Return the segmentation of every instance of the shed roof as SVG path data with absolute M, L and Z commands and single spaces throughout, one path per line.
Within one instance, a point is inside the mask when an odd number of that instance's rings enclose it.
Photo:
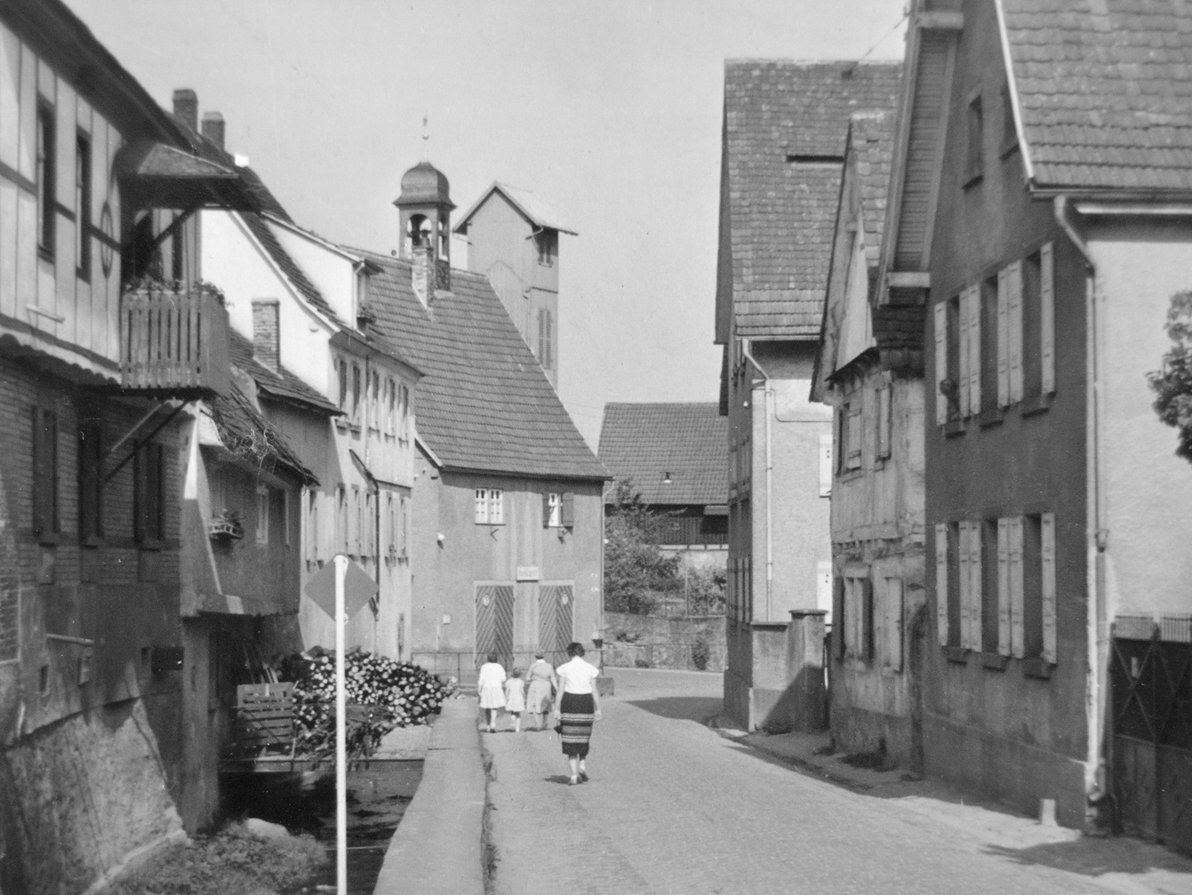
M 447 469 L 537 478 L 607 480 L 607 473 L 580 435 L 558 396 L 485 276 L 458 270 L 451 270 L 452 291 L 437 291 L 428 309 L 413 292 L 410 261 L 385 255 L 363 253 L 382 270 L 372 279 L 371 294 L 377 317 L 376 325 L 426 377 L 419 381 L 416 393 L 417 434 Z
M 253 343 L 234 329 L 230 331 L 229 360 L 252 378 L 262 392 L 289 403 L 302 405 L 315 411 L 336 415 L 342 413 L 339 408 L 282 365 L 275 371 L 255 359 Z
M 762 339 L 814 339 L 819 333 L 849 115 L 858 111 L 895 107 L 901 63 L 803 62 L 788 60 L 731 60 L 726 63 L 725 80 L 722 186 L 722 253 L 727 247 L 730 270 L 722 271 L 721 282 L 732 287 L 718 295 L 718 302 L 731 302 L 731 316 L 738 336 Z
M 610 403 L 605 405 L 599 448 L 599 459 L 617 480 L 630 480 L 644 503 L 658 505 L 724 505 L 728 497 L 728 447 L 727 418 L 720 415 L 717 402 L 700 403 Z
M 1192 191 L 1192 7 L 1181 0 L 1134 0 L 1108 3 L 1103 0 L 999 0 L 1019 106 L 1020 121 L 1036 188 L 1063 190 Z

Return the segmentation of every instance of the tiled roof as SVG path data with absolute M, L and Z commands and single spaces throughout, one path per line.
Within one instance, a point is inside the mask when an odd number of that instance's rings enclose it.
M 610 403 L 605 405 L 599 448 L 599 459 L 617 480 L 630 479 L 646 504 L 721 505 L 728 502 L 728 451 L 727 418 L 720 415 L 717 402 L 703 403 Z M 669 472 L 670 483 L 663 481 Z
M 411 286 L 411 262 L 369 252 L 366 257 L 382 270 L 371 279 L 370 294 L 377 319 L 375 326 L 425 375 L 417 384 L 415 414 L 418 434 L 447 468 L 539 478 L 604 480 L 609 476 L 582 438 L 554 390 L 485 276 L 452 269 L 452 291 L 438 291 L 429 310 L 419 301 Z
M 895 134 L 896 115 L 893 110 L 855 113 L 850 120 L 850 140 L 855 159 L 856 175 L 866 247 L 872 262 L 878 262 L 885 221 L 891 172 L 891 163 Z
M 535 194 L 528 190 L 499 182 L 494 182 L 459 220 L 453 232 L 466 233 L 470 218 L 493 192 L 500 192 L 534 225 L 541 228 L 552 229 L 572 235 L 578 235 L 575 231 L 563 225 L 561 217 Z
M 728 204 L 723 225 L 729 227 L 733 312 L 737 334 L 752 338 L 814 338 L 818 334 L 829 264 L 848 120 L 852 112 L 896 106 L 900 63 L 800 62 L 785 60 L 731 60 L 726 63 L 724 113 L 724 189 Z
M 318 481 L 312 472 L 304 466 L 281 433 L 260 415 L 237 385 L 234 382 L 227 395 L 218 396 L 208 403 L 210 414 L 225 448 L 232 453 L 243 456 L 265 471 L 274 472 L 281 468 L 298 477 L 304 484 L 317 485 Z
M 263 392 L 289 402 L 302 404 L 316 410 L 336 414 L 341 413 L 338 407 L 283 366 L 275 372 L 255 359 L 252 341 L 234 330 L 230 330 L 229 357 L 231 362 L 252 378 Z
M 1181 0 L 1001 0 L 1026 143 L 1036 186 L 1055 189 L 1188 190 L 1192 187 L 1192 7 Z
M 256 214 L 246 213 L 240 216 L 261 245 L 298 292 L 313 306 L 330 319 L 343 325 L 315 285 L 310 280 L 302 269 L 282 246 L 265 219 Z

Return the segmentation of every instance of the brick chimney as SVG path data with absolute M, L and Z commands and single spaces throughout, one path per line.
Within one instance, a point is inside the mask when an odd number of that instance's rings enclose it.
M 252 299 L 253 319 L 253 358 L 274 372 L 279 368 L 280 337 L 279 330 L 279 301 L 275 299 Z
M 212 142 L 222 151 L 225 147 L 225 121 L 221 113 L 217 111 L 204 112 L 202 119 L 202 135 Z
M 187 88 L 174 90 L 173 97 L 173 113 L 175 117 L 193 131 L 198 131 L 198 99 L 194 90 Z

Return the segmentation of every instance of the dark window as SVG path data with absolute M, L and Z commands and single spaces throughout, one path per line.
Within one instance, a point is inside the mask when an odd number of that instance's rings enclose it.
M 338 404 L 340 410 L 347 411 L 347 407 L 349 388 L 348 370 L 346 360 L 340 359 L 337 366 L 338 372 L 339 395 Z
M 981 555 L 981 648 L 983 652 L 997 653 L 999 649 L 999 579 L 998 532 L 998 520 L 994 518 L 985 520 L 979 524 Z
M 164 454 L 162 446 L 157 443 L 147 443 L 138 448 L 135 460 L 135 486 L 134 537 L 139 542 L 160 542 L 163 538 L 164 506 Z
M 963 336 L 960 325 L 961 296 L 954 296 L 947 300 L 947 368 L 948 378 L 943 387 L 942 399 L 946 401 L 948 407 L 947 420 L 955 420 L 961 418 L 965 411 L 961 406 L 961 381 L 968 376 L 967 368 L 962 370 L 960 362 L 961 357 L 960 346 Z
M 1041 655 L 1043 648 L 1043 567 L 1041 515 L 1026 515 L 1023 521 L 1023 634 L 1024 656 L 1035 657 Z
M 184 227 L 180 225 L 174 229 L 171 239 L 171 276 L 174 281 L 180 283 L 185 281 L 184 256 Z
M 123 249 L 123 273 L 125 283 L 136 283 L 145 279 L 161 280 L 161 267 L 158 249 L 154 244 L 153 220 L 151 214 L 145 212 L 133 223 L 130 236 Z
M 79 532 L 81 540 L 85 540 L 101 537 L 103 533 L 102 492 L 102 429 L 98 423 L 86 423 L 80 426 L 78 451 L 79 465 Z
M 37 111 L 36 152 L 36 174 L 38 202 L 37 210 L 38 218 L 38 244 L 42 252 L 52 254 L 54 250 L 56 178 L 54 111 L 49 105 L 39 104 Z
M 81 279 L 89 280 L 91 267 L 91 238 L 90 234 L 91 220 L 92 169 L 91 146 L 90 137 L 81 131 L 76 138 L 76 184 L 75 207 L 77 216 L 76 221 L 76 252 L 77 274 Z
M 981 384 L 980 405 L 975 411 L 990 409 L 998 406 L 999 325 L 998 314 L 998 276 L 988 278 L 983 282 L 980 294 L 980 355 L 979 359 Z
M 552 230 L 543 230 L 536 234 L 535 238 L 538 254 L 538 263 L 543 266 L 553 266 L 557 251 L 557 232 Z
M 351 391 L 351 423 L 355 426 L 360 426 L 360 414 L 362 387 L 362 373 L 361 369 L 358 365 L 353 364 L 351 370 L 352 374 Z
M 1004 156 L 1017 147 L 1017 138 L 1011 94 L 1007 83 L 1001 89 L 1002 140 L 1001 151 Z
M 965 171 L 965 184 L 973 182 L 982 177 L 983 173 L 983 129 L 984 131 L 982 100 L 979 94 L 970 100 L 967 111 Z
M 960 528 L 957 522 L 947 524 L 947 586 L 948 646 L 961 646 L 961 591 L 960 568 Z
M 36 405 L 32 410 L 33 436 L 33 527 L 35 536 L 43 540 L 52 540 L 60 533 L 58 459 L 58 416 L 53 410 Z
M 1037 397 L 1042 391 L 1042 359 L 1043 303 L 1042 299 L 1041 252 L 1034 252 L 1026 257 L 1022 266 L 1022 326 L 1023 397 L 1029 399 Z

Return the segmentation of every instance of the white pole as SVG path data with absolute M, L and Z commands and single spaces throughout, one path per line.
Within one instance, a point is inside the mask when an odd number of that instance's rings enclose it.
M 349 561 L 347 556 L 338 553 L 334 558 L 336 569 L 335 581 L 336 683 L 336 760 L 337 872 L 337 895 L 347 895 L 346 766 L 346 685 L 345 630 L 346 621 L 345 580 Z

